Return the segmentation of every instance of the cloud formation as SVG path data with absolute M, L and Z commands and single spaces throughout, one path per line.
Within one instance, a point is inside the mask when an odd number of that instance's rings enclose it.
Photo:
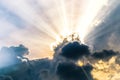
M 92 66 L 88 65 L 82 66 L 82 67 L 75 65 L 77 64 L 71 63 L 66 63 L 68 62 L 64 63 L 60 63 L 57 68 L 57 73 L 60 78 L 60 79 L 65 80 L 92 80 L 92 77 L 90 73 L 92 70 Z
M 96 59 L 108 61 L 109 60 L 114 56 L 117 56 L 119 53 L 112 50 L 104 50 L 100 52 L 96 52 L 92 54 L 92 57 Z
M 64 46 L 61 51 L 60 55 L 61 55 L 69 59 L 78 60 L 80 57 L 85 56 L 90 54 L 89 47 L 86 45 L 80 43 L 76 41 L 75 42 L 71 42 L 65 45 Z
M 22 61 L 22 59 L 24 59 L 25 54 L 26 55 L 28 55 L 29 51 L 28 52 L 28 48 L 27 48 L 23 45 L 22 44 L 18 46 L 5 47 L 1 48 L 0 53 L 0 60 L 1 58 L 0 64 L 0 68 L 8 67 L 9 66 L 23 62 Z
M 6 54 L 15 55 L 11 57 L 8 57 L 16 61 L 18 60 L 20 63 L 16 70 L 14 71 L 14 66 L 12 70 L 13 70 L 13 72 L 8 74 L 15 80 L 24 80 L 22 79 L 31 80 L 51 80 L 49 79 L 56 80 L 95 80 L 93 79 L 97 77 L 95 77 L 97 72 L 95 71 L 103 71 L 107 69 L 106 67 L 110 68 L 111 70 L 113 63 L 116 67 L 117 63 L 119 65 L 120 63 L 119 52 L 116 52 L 112 50 L 104 50 L 100 52 L 92 52 L 89 50 L 89 46 L 79 43 L 79 41 L 72 41 L 68 42 L 60 43 L 61 44 L 57 47 L 60 49 L 56 49 L 54 50 L 59 50 L 54 53 L 59 55 L 54 56 L 52 60 L 47 59 L 29 60 L 26 62 L 21 62 L 25 55 L 26 55 L 29 53 L 28 48 L 22 45 L 20 45 L 16 47 L 12 46 L 13 47 L 5 47 L 1 49 L 1 52 L 8 53 Z M 116 59 L 115 60 L 111 62 L 112 58 Z M 104 67 L 101 67 L 101 65 L 104 65 Z M 80 61 L 81 63 L 77 63 Z M 22 75 L 22 77 L 19 76 Z M 61 45 L 62 47 L 59 46 Z M 64 53 L 65 55 L 62 54 Z M 82 63 L 82 65 L 80 64 Z M 15 67 L 16 69 L 16 66 Z

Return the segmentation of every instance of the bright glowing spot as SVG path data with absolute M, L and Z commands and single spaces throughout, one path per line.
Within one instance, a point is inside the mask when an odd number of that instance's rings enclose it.
M 82 61 L 78 61 L 77 63 L 79 66 L 83 66 L 84 64 Z
M 51 50 L 54 51 L 54 49 L 58 47 L 60 45 L 68 42 L 77 41 L 81 43 L 79 35 L 77 33 L 73 33 L 64 37 L 60 37 L 62 38 L 58 37 L 56 38 L 56 42 L 53 42 L 50 46 Z

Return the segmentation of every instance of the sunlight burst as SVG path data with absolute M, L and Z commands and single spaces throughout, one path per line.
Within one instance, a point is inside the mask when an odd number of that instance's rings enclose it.
M 30 57 L 34 57 L 32 56 L 38 57 L 38 55 L 45 57 L 49 52 L 49 56 L 52 56 L 53 53 L 48 47 L 55 42 L 61 42 L 62 39 L 70 35 L 75 33 L 79 34 L 81 42 L 85 44 L 85 40 L 84 39 L 89 32 L 89 31 L 95 27 L 96 22 L 99 23 L 101 22 L 101 18 L 104 17 L 102 16 L 98 13 L 102 10 L 103 14 L 104 12 L 105 11 L 101 9 L 104 7 L 109 10 L 109 6 L 110 6 L 113 4 L 109 5 L 108 3 L 109 0 L 103 0 L 105 1 L 99 0 L 80 0 L 82 1 L 76 0 L 58 0 L 60 1 L 54 0 L 34 0 L 36 1 L 30 0 L 21 0 L 13 1 L 9 2 L 9 0 L 1 0 L 0 2 L 1 6 L 0 7 L 6 10 L 1 10 L 1 13 L 6 14 L 11 14 L 7 16 L 0 15 L 1 19 L 4 23 L 5 24 L 11 24 L 10 26 L 6 25 L 4 25 L 4 27 L 5 29 L 10 27 L 11 26 L 14 28 L 8 32 L 10 33 L 7 33 L 7 31 L 5 36 L 9 36 L 9 40 L 5 38 L 2 38 L 3 39 L 2 44 L 8 46 L 12 44 L 24 43 L 26 45 L 31 47 L 28 48 L 30 48 L 32 53 L 36 53 L 34 55 L 30 55 Z M 18 28 L 18 21 L 21 21 L 20 25 L 21 24 L 20 28 Z M 43 53 L 47 53 L 43 55 L 41 54 L 37 54 L 38 52 Z M 10 19 L 11 20 L 15 20 L 14 24 Z M 35 47 L 33 48 L 30 46 L 34 45 Z M 43 50 L 42 51 L 38 49 L 40 48 Z M 10 17 L 11 15 L 16 17 Z M 18 4 L 22 4 L 22 6 L 20 5 Z M 100 18 L 96 18 L 96 17 L 100 17 Z M 8 20 L 9 17 L 10 20 L 9 20 Z M 23 35 L 28 35 L 26 36 Z

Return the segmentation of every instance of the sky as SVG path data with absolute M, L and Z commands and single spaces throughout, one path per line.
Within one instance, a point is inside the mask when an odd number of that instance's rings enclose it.
M 109 14 L 114 8 L 119 2 L 118 0 L 71 0 L 0 0 L 0 48 L 2 48 L 4 46 L 11 46 L 22 44 L 29 48 L 30 53 L 28 57 L 31 59 L 41 58 L 46 57 L 51 57 L 53 53 L 51 46 L 53 42 L 60 41 L 62 35 L 64 37 L 74 32 L 79 34 L 82 42 L 85 43 L 84 39 L 87 34 L 98 25 L 102 22 L 105 17 L 104 16 Z M 106 11 L 108 12 L 106 15 Z M 115 4 L 117 4 L 116 5 L 112 5 Z

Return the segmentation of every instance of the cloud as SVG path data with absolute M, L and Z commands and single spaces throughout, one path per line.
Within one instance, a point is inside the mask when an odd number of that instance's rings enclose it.
M 82 66 L 83 67 L 77 66 L 77 65 L 73 63 L 69 63 L 65 62 L 66 63 L 60 63 L 57 68 L 57 73 L 59 77 L 63 80 L 92 80 L 92 77 L 90 73 L 92 70 L 92 66 L 88 65 Z
M 91 74 L 94 71 L 103 69 L 103 67 L 101 67 L 102 64 L 106 63 L 104 66 L 104 68 L 106 64 L 110 66 L 110 68 L 112 68 L 110 63 L 109 63 L 110 61 L 114 56 L 115 58 L 115 62 L 113 62 L 112 65 L 114 64 L 118 64 L 120 63 L 119 56 L 118 58 L 119 53 L 112 50 L 104 50 L 100 52 L 92 52 L 90 51 L 88 46 L 83 44 L 79 43 L 79 41 L 74 41 L 70 42 L 64 42 L 62 45 L 62 47 L 58 46 L 58 48 L 59 48 L 56 54 L 60 54 L 55 56 L 54 57 L 52 60 L 47 59 L 29 60 L 28 61 L 21 64 L 18 63 L 19 64 L 19 68 L 16 69 L 16 70 L 9 74 L 13 79 L 18 80 L 24 80 L 22 79 L 31 80 L 41 80 L 39 79 L 46 80 L 66 80 L 93 80 L 94 76 L 95 75 Z M 21 63 L 21 62 L 25 55 L 28 55 L 28 47 L 27 49 L 24 45 L 21 45 L 17 46 L 5 47 L 1 49 L 1 52 L 5 52 L 3 53 L 8 54 L 12 55 L 12 57 L 7 56 L 10 58 L 9 61 L 12 60 L 17 61 L 17 60 Z M 87 55 L 87 57 L 85 57 L 79 60 L 80 62 L 81 60 L 82 64 L 81 66 L 79 63 L 77 63 L 79 58 L 85 56 L 83 55 Z M 64 56 L 62 52 L 64 52 L 65 55 L 66 53 L 68 54 Z M 100 60 L 102 60 L 102 63 L 99 63 Z M 70 56 L 68 55 L 74 55 L 72 56 L 68 57 Z M 75 53 L 78 53 L 76 56 Z M 61 51 L 59 51 L 60 48 Z M 22 76 L 22 77 L 20 76 L 21 74 Z M 9 58 L 4 58 L 7 59 Z M 16 63 L 15 61 L 14 64 Z M 62 55 L 62 59 L 61 57 Z M 98 66 L 99 64 L 100 66 Z M 76 61 L 73 61 L 74 60 Z
M 96 60 L 96 59 L 100 60 L 109 61 L 113 56 L 117 56 L 116 63 L 120 64 L 120 59 L 117 55 L 118 53 L 111 50 L 103 50 L 104 49 L 108 49 L 119 50 L 120 37 L 119 39 L 120 31 L 119 23 L 120 19 L 119 16 L 120 12 L 120 8 L 119 4 L 116 8 L 112 9 L 110 10 L 112 10 L 106 18 L 93 30 L 94 31 L 88 34 L 90 34 L 86 42 L 88 45 L 92 45 L 95 52 L 90 53 L 89 48 L 87 45 L 80 43 L 76 41 L 66 43 L 68 44 L 63 44 L 62 46 L 58 47 L 60 51 L 55 51 L 60 55 L 56 55 L 57 57 L 58 58 L 54 57 L 52 61 L 53 62 L 48 62 L 46 66 L 44 65 L 45 61 L 38 61 L 40 60 L 26 62 L 25 64 L 20 64 L 20 67 L 23 66 L 25 67 L 19 68 L 19 71 L 15 72 L 14 71 L 15 75 L 11 74 L 15 80 L 32 80 L 34 77 L 34 80 L 40 80 L 42 75 L 42 80 L 46 80 L 46 78 L 49 80 L 60 80 L 57 78 L 58 79 L 54 79 L 58 76 L 63 79 L 68 80 L 86 80 L 89 78 L 93 79 L 92 78 L 91 71 L 93 70 L 92 63 L 91 64 L 91 65 L 85 63 L 90 63 L 88 58 L 92 56 L 92 60 Z M 28 34 L 32 32 L 32 34 L 37 34 L 35 35 L 33 36 L 34 38 L 39 37 L 44 38 L 41 43 L 40 45 L 44 43 L 49 43 L 45 41 L 51 41 L 45 38 L 47 37 L 45 35 L 55 38 L 56 36 L 55 34 L 57 30 L 55 26 L 60 26 L 58 27 L 57 27 L 59 32 L 59 28 L 64 30 L 64 20 L 59 20 L 58 15 L 56 12 L 60 12 L 60 16 L 64 17 L 64 13 L 62 13 L 62 11 L 57 11 L 52 7 L 56 7 L 59 10 L 60 10 L 62 6 L 64 9 L 64 4 L 62 4 L 59 2 L 56 4 L 54 4 L 58 6 L 54 6 L 53 4 L 49 5 L 50 3 L 54 3 L 52 1 L 44 0 L 36 2 L 35 5 L 32 0 L 31 2 L 32 4 L 28 4 L 29 1 L 21 0 L 13 1 L 5 0 L 1 0 L 0 2 L 3 3 L 3 7 L 1 4 L 0 9 L 0 10 L 2 14 L 0 14 L 0 17 L 7 19 L 5 21 L 1 19 L 1 22 L 5 28 L 4 32 L 2 28 L 1 32 L 3 33 L 10 34 L 15 31 L 18 33 L 18 30 L 8 29 L 8 26 L 12 28 L 13 25 L 18 27 L 23 28 L 23 26 L 31 26 L 30 30 L 24 31 Z M 0 61 L 0 67 L 4 67 L 12 65 L 19 63 L 21 63 L 24 58 L 25 55 L 28 55 L 29 52 L 27 48 L 23 45 L 18 45 L 20 46 L 16 46 L 6 47 L 2 48 L 0 52 L 0 59 L 2 59 L 2 61 Z M 25 36 L 23 40 L 23 38 L 24 32 L 22 31 L 21 35 L 16 33 L 12 36 L 14 40 L 14 35 L 17 35 L 16 36 L 15 40 L 22 39 L 23 42 L 27 42 L 28 38 L 32 36 L 27 37 Z M 73 60 L 77 60 L 82 57 L 87 55 L 88 57 L 84 58 L 86 59 L 85 61 L 83 57 L 83 66 L 79 66 L 79 65 L 73 62 L 70 61 Z M 39 39 L 33 39 L 33 38 L 30 40 L 31 42 L 30 44 L 35 42 L 35 46 L 36 48 L 36 44 L 40 43 Z M 78 15 L 76 16 L 76 12 L 77 14 L 81 13 L 83 11 L 77 12 L 76 10 L 75 15 L 76 18 Z M 42 51 L 41 47 L 37 46 L 38 50 Z M 68 5 L 69 4 L 65 5 L 66 8 L 70 6 Z M 7 37 L 6 42 L 10 42 Z M 40 74 L 40 79 L 35 79 L 39 76 Z M 72 20 L 76 22 L 72 17 L 71 18 Z M 56 74 L 53 72 L 57 70 Z M 101 52 L 98 52 L 98 50 L 101 50 Z M 27 70 L 23 69 L 27 67 Z M 31 48 L 34 50 L 32 45 Z M 54 27 L 56 29 L 51 29 Z M 36 36 L 38 33 L 40 35 Z M 60 58 L 61 56 L 65 58 Z M 76 8 L 76 5 L 73 7 Z M 71 14 L 70 15 L 68 14 L 68 18 Z M 4 36 L 5 35 L 0 35 L 0 36 Z M 86 73 L 88 74 L 86 76 L 85 72 Z M 22 4 L 22 6 L 20 5 L 18 4 Z M 45 47 L 44 49 L 47 51 Z M 69 13 L 69 9 L 68 12 L 66 12 Z M 53 20 L 53 22 L 50 21 Z M 35 41 L 39 40 L 38 41 L 38 42 Z M 38 5 L 40 4 L 41 6 Z M 70 22 L 72 21 L 67 21 Z M 63 26 L 62 28 L 60 27 Z M 63 59 L 68 59 L 66 60 Z M 52 60 L 47 60 L 50 61 Z
M 0 53 L 0 60 L 1 58 L 0 63 L 0 68 L 8 67 L 9 66 L 20 63 L 20 61 L 21 63 L 23 58 L 24 60 L 24 56 L 27 55 L 28 55 L 29 51 L 28 50 L 25 46 L 21 44 L 22 45 L 17 46 L 5 47 L 1 48 Z
M 0 80 L 14 80 L 9 76 L 0 76 Z
M 1 53 L 7 54 L 7 53 L 15 56 L 22 57 L 25 55 L 28 55 L 29 54 L 28 47 L 27 49 L 24 45 L 20 44 L 19 46 L 14 46 L 8 47 L 4 47 L 1 49 Z
M 115 63 L 120 65 L 120 56 L 119 54 L 116 58 Z
M 94 59 L 105 60 L 106 61 L 110 60 L 113 56 L 117 56 L 119 53 L 112 50 L 104 50 L 102 51 L 93 53 L 92 56 Z
M 76 41 L 72 42 L 67 43 L 69 44 L 64 45 L 61 51 L 60 56 L 61 54 L 64 58 L 65 57 L 69 59 L 78 60 L 80 57 L 85 56 L 90 54 L 89 47 L 86 45 L 80 43 Z

